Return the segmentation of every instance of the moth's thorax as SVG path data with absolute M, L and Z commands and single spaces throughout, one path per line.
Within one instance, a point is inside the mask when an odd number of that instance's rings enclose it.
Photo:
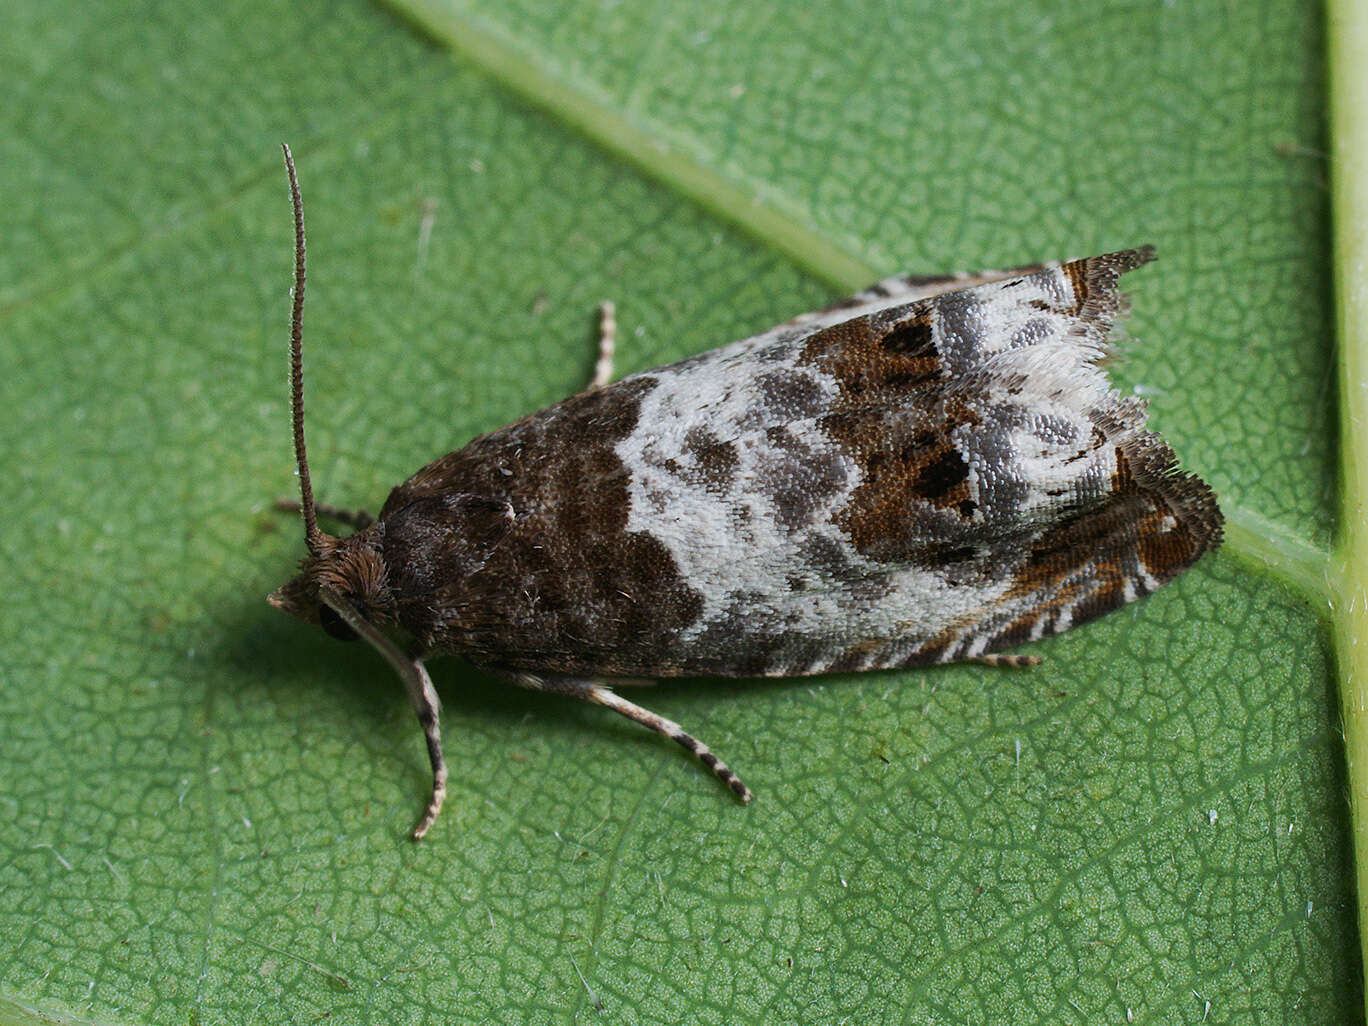
M 320 591 L 326 588 L 342 596 L 368 621 L 378 625 L 395 623 L 395 604 L 383 547 L 385 525 L 377 522 L 346 538 L 326 537 L 323 550 L 302 560 L 298 574 L 269 597 L 272 605 L 308 622 L 319 622 L 321 601 Z
M 502 498 L 464 492 L 418 497 L 392 509 L 388 503 L 377 526 L 382 532 L 380 548 L 384 564 L 389 568 L 389 583 L 396 621 L 420 641 L 431 642 L 439 614 L 444 623 L 458 617 L 473 580 L 485 566 L 491 552 L 501 544 L 517 521 L 512 505 Z

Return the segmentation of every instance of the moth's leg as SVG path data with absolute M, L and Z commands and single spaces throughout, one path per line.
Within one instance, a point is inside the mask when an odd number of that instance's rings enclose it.
M 1005 668 L 1024 668 L 1037 666 L 1041 664 L 1042 658 L 1036 655 L 1024 655 L 1001 653 L 995 653 L 976 657 L 970 660 L 983 665 Z
M 599 305 L 600 329 L 599 351 L 593 378 L 584 391 L 592 391 L 606 386 L 612 379 L 616 330 L 615 307 L 612 301 L 604 301 Z
M 358 531 L 370 525 L 376 519 L 365 510 L 348 510 L 325 504 L 315 504 L 315 510 L 319 517 L 333 520 L 344 524 Z M 279 499 L 272 505 L 277 511 L 299 513 L 302 507 L 299 500 Z
M 426 809 L 411 833 L 411 839 L 416 842 L 421 840 L 434 823 L 442 808 L 447 790 L 448 772 L 444 757 L 439 720 L 441 707 L 440 700 L 422 659 L 413 656 L 410 663 L 413 673 L 401 673 L 412 705 L 424 731 L 433 777 L 432 792 Z
M 499 674 L 523 687 L 563 695 L 606 707 L 675 741 L 698 758 L 744 803 L 751 802 L 753 795 L 737 776 L 710 748 L 687 732 L 678 724 L 620 697 L 608 687 L 591 681 L 564 677 L 541 677 L 528 673 L 514 671 Z
M 412 841 L 420 841 L 436 820 L 445 800 L 448 772 L 443 753 L 439 722 L 440 701 L 420 654 L 405 653 L 380 631 L 362 617 L 348 601 L 333 590 L 320 589 L 320 598 L 337 613 L 359 635 L 371 644 L 390 664 L 402 679 L 425 735 L 433 776 L 432 792 L 427 807 L 411 834 Z

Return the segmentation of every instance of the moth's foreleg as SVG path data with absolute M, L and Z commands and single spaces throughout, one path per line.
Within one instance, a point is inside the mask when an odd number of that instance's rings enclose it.
M 369 513 L 363 510 L 348 510 L 325 504 L 315 504 L 315 511 L 320 518 L 333 520 L 351 527 L 358 532 L 374 522 L 375 518 Z M 303 509 L 299 500 L 279 499 L 272 505 L 277 511 L 299 513 Z
M 599 306 L 600 330 L 599 350 L 593 377 L 584 391 L 593 391 L 603 387 L 612 381 L 616 331 L 615 307 L 612 301 L 603 301 Z
M 411 840 L 420 841 L 433 824 L 440 812 L 446 795 L 448 772 L 444 757 L 439 723 L 440 701 L 422 659 L 414 658 L 411 664 L 414 673 L 410 675 L 402 673 L 410 699 L 424 732 L 433 775 L 432 791 L 427 808 L 412 832 Z
M 540 677 L 526 673 L 514 673 L 506 675 L 521 686 L 568 696 L 606 707 L 675 741 L 698 758 L 744 803 L 752 800 L 753 794 L 730 768 L 707 746 L 674 722 L 620 697 L 608 687 L 591 681 L 562 677 Z
M 320 599 L 330 607 L 360 636 L 373 646 L 395 670 L 402 680 L 425 735 L 433 776 L 432 792 L 427 807 L 410 835 L 414 841 L 421 840 L 436 820 L 445 800 L 448 772 L 444 758 L 439 723 L 440 701 L 420 654 L 406 653 L 377 628 L 362 617 L 351 603 L 331 589 L 322 588 L 319 594 Z

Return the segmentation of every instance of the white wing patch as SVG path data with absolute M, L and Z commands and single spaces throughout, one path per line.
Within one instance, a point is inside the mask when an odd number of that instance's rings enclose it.
M 613 449 L 630 474 L 628 526 L 661 542 L 703 607 L 663 656 L 696 672 L 784 675 L 968 658 L 1062 630 L 1154 589 L 1219 541 L 1219 514 L 1205 484 L 1176 472 L 1168 446 L 1144 431 L 1144 401 L 1119 395 L 1099 365 L 1120 303 L 1115 278 L 1151 256 L 1140 250 L 1038 268 L 932 281 L 891 279 L 833 309 L 801 317 L 755 337 L 647 374 L 636 427 Z

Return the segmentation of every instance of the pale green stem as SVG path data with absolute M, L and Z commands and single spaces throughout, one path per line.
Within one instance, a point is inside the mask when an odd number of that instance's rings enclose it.
M 758 190 L 718 173 L 697 149 L 697 142 L 684 138 L 670 139 L 658 122 L 648 132 L 634 122 L 631 116 L 584 81 L 571 83 L 541 64 L 540 56 L 524 51 L 513 41 L 480 23 L 453 0 L 387 0 L 390 6 L 452 49 L 455 54 L 537 107 L 548 112 L 625 161 L 635 165 L 682 196 L 758 238 L 764 244 L 830 284 L 851 292 L 865 287 L 884 275 L 814 229 L 801 211 L 778 193 L 762 197 Z
M 1331 153 L 1334 211 L 1335 273 L 1340 379 L 1341 467 L 1342 487 L 1338 546 L 1331 563 L 1334 643 L 1342 698 L 1357 887 L 1358 916 L 1361 946 L 1368 937 L 1368 742 L 1368 529 L 1364 528 L 1368 505 L 1368 355 L 1368 0 L 1332 0 L 1328 5 L 1328 40 Z
M 1328 573 L 1329 559 L 1324 550 L 1308 542 L 1279 523 L 1243 506 L 1223 505 L 1222 510 L 1226 520 L 1223 552 L 1258 572 L 1266 573 L 1286 584 L 1304 598 L 1321 619 L 1331 616 L 1333 592 Z

